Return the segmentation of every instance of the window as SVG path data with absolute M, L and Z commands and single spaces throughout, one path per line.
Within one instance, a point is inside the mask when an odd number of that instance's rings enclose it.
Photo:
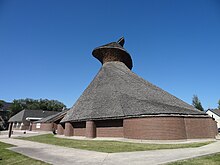
M 36 128 L 40 128 L 41 124 L 42 123 L 37 123 L 36 126 Z

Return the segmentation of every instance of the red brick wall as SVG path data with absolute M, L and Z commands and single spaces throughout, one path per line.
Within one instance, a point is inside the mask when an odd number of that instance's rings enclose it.
M 214 121 L 210 118 L 206 118 L 186 117 L 148 117 L 144 118 L 140 118 L 126 119 L 124 121 L 124 137 L 127 138 L 137 139 L 158 140 L 171 140 L 186 139 L 207 138 L 215 138 L 215 137 L 217 133 L 217 127 L 215 121 Z
M 73 129 L 74 131 L 72 124 L 70 122 L 66 122 L 65 125 L 64 135 L 67 136 L 73 136 L 74 134 L 73 133 Z
M 85 136 L 86 128 L 74 128 L 74 134 L 73 132 L 74 136 Z
M 180 117 L 149 117 L 145 118 L 141 118 L 125 119 L 124 122 L 124 137 L 126 138 L 137 139 L 158 140 L 169 140 L 186 139 L 186 135 L 185 128 L 184 118 Z
M 57 134 L 59 135 L 63 135 L 64 133 L 65 125 L 63 124 L 58 124 L 57 127 Z
M 111 127 L 107 128 L 97 128 L 96 133 L 97 133 L 96 136 L 99 137 L 121 137 L 125 136 L 123 134 L 123 127 Z
M 209 138 L 215 138 L 217 131 L 217 126 L 215 121 L 210 118 L 194 117 L 171 117 L 155 117 L 135 118 L 120 120 L 110 120 L 94 121 L 96 128 L 96 137 L 123 137 L 133 139 L 159 140 L 175 140 L 186 139 Z M 74 126 L 73 132 L 74 136 L 86 136 L 86 122 L 78 122 L 73 124 L 73 128 Z
M 54 129 L 57 130 L 57 123 L 53 123 Z
M 94 121 L 94 122 L 96 129 L 96 134 L 94 130 L 93 130 L 94 132 L 93 137 L 97 136 L 98 137 L 123 137 L 123 120 L 108 120 L 104 121 L 104 120 L 102 121 Z M 73 136 L 86 136 L 86 122 L 76 122 L 72 123 L 73 127 Z M 68 132 L 69 131 L 65 130 L 66 134 L 68 134 Z
M 53 123 L 41 123 L 40 128 L 36 128 L 36 124 L 37 125 L 35 122 L 32 126 L 32 130 L 35 131 L 52 131 L 53 129 Z
M 35 131 L 40 129 L 36 128 L 36 123 L 33 123 L 32 127 L 32 131 Z
M 122 137 L 124 136 L 123 129 L 123 120 L 103 120 L 101 121 L 95 121 L 96 125 L 96 136 L 99 137 Z
M 74 136 L 85 136 L 86 132 L 85 134 L 86 130 L 86 122 L 74 122 L 73 125 L 74 129 L 73 132 Z
M 95 138 L 96 136 L 96 125 L 94 121 L 86 121 L 86 137 L 89 138 Z
M 211 118 L 185 118 L 186 132 L 188 140 L 189 139 L 207 138 L 212 138 L 216 136 L 217 132 L 217 126 L 215 121 Z

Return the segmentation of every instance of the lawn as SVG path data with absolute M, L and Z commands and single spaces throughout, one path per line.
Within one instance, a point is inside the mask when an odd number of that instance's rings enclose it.
M 140 151 L 153 150 L 166 149 L 187 148 L 198 147 L 212 143 L 212 141 L 206 142 L 191 143 L 183 144 L 153 144 L 135 143 L 125 142 L 109 141 L 81 140 L 69 139 L 53 137 L 55 136 L 51 134 L 46 134 L 42 135 L 29 137 L 22 137 L 18 139 L 20 139 L 38 142 L 56 145 L 68 147 L 73 148 L 89 150 L 103 152 L 109 153 L 124 152 Z
M 8 144 L 0 142 L 0 164 L 7 165 L 15 165 L 13 164 L 20 165 L 28 164 L 35 165 L 48 165 L 48 164 L 41 161 L 35 160 L 33 159 L 18 153 L 11 151 L 5 148 L 13 147 L 13 145 Z
M 184 161 L 179 161 L 171 163 L 166 164 L 169 165 L 220 165 L 220 153 L 215 153 L 217 154 L 214 154 L 206 156 L 199 157 L 191 159 L 183 160 Z

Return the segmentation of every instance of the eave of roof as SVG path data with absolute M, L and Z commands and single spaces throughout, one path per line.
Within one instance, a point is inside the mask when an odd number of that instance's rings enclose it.
M 220 109 L 209 109 L 205 112 L 210 111 L 220 117 Z
M 58 120 L 62 119 L 66 114 L 68 110 L 66 110 L 61 112 L 60 112 L 56 114 L 43 118 L 41 120 L 34 122 L 37 123 L 47 123 L 56 122 Z
M 58 113 L 59 112 L 54 111 L 50 111 L 38 110 L 31 110 L 25 109 L 21 111 L 16 114 L 9 119 L 9 122 L 22 122 L 26 121 L 26 118 L 29 117 L 35 117 L 39 118 L 46 117 L 46 116 Z

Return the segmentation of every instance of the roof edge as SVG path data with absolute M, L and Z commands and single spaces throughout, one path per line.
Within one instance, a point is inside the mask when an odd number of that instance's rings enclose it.
M 61 121 L 60 123 L 71 122 L 79 122 L 93 120 L 110 120 L 123 119 L 138 118 L 153 117 L 192 117 L 199 118 L 197 117 L 202 118 L 212 118 L 207 114 L 188 115 L 184 114 L 141 114 L 143 115 L 129 116 L 113 117 L 97 118 L 89 118 L 78 120 L 65 121 Z

